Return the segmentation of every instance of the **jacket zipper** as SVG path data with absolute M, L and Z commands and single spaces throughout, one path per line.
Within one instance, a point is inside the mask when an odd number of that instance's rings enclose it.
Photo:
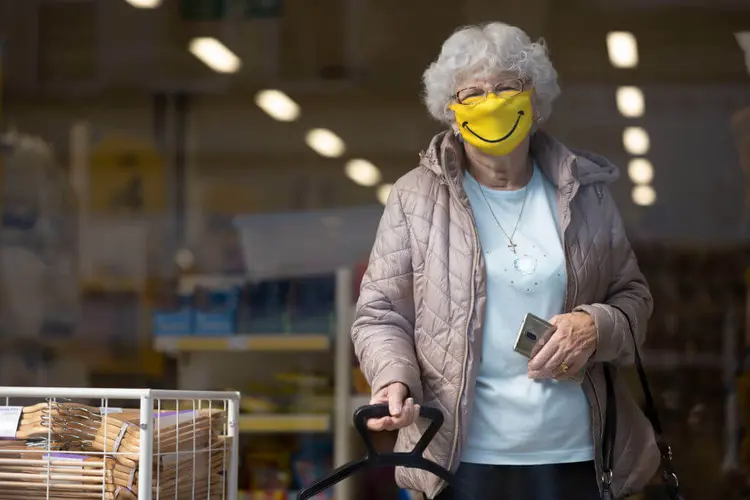
M 563 312 L 568 313 L 572 306 L 570 302 L 572 297 L 571 289 L 577 288 L 577 283 L 575 274 L 572 270 L 569 247 L 566 237 L 566 234 L 569 223 L 568 217 L 569 217 L 570 204 L 572 201 L 572 187 L 566 192 L 566 199 L 562 216 L 562 236 L 564 251 L 566 274 L 566 292 Z
M 569 246 L 564 242 L 564 253 L 566 264 L 566 272 L 567 274 L 566 291 L 564 309 L 563 308 L 564 313 L 568 313 L 571 308 L 571 298 L 572 296 L 571 289 L 577 287 L 577 283 L 575 283 L 576 277 L 574 272 L 571 272 L 572 268 L 570 264 Z
M 565 192 L 565 202 L 563 208 L 561 230 L 561 236 L 563 244 L 566 273 L 566 292 L 563 313 L 568 313 L 572 307 L 571 302 L 572 298 L 571 287 L 573 283 L 577 289 L 576 277 L 574 272 L 571 272 L 570 256 L 569 247 L 566 235 L 568 227 L 570 223 L 570 206 L 573 196 L 574 185 L 568 182 L 568 188 Z M 566 168 L 570 168 L 570 164 L 574 161 L 572 157 L 566 159 Z
M 478 258 L 477 254 L 479 245 L 477 233 L 472 214 L 464 205 L 460 200 L 457 193 L 453 192 L 456 199 L 462 206 L 471 220 L 472 234 L 474 238 L 474 245 L 472 262 L 471 285 L 471 293 L 469 313 L 466 325 L 465 334 L 465 349 L 462 367 L 462 373 L 459 387 L 459 391 L 455 409 L 455 417 L 454 434 L 448 466 L 448 470 L 452 470 L 457 448 L 460 425 L 460 410 L 463 393 L 465 388 L 466 372 L 468 364 L 469 350 L 469 331 L 473 314 L 475 301 L 475 277 Z M 447 180 L 449 189 L 454 190 L 453 181 Z
M 460 408 L 466 381 L 466 372 L 468 364 L 468 360 L 470 347 L 469 336 L 469 332 L 474 309 L 475 297 L 475 292 L 474 288 L 475 284 L 476 263 L 478 259 L 477 252 L 478 243 L 475 229 L 473 229 L 475 248 L 472 267 L 471 291 L 471 296 L 469 312 L 469 317 L 467 321 L 465 335 L 466 340 L 460 387 L 456 405 L 456 409 L 455 413 L 456 417 L 454 431 L 454 438 L 449 463 L 449 470 L 452 470 L 454 460 L 458 442 L 460 417 Z

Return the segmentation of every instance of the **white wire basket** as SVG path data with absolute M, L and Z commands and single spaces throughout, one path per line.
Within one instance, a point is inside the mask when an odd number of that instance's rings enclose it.
M 0 500 L 237 500 L 239 448 L 238 438 L 239 392 L 182 391 L 143 389 L 117 389 L 0 387 Z

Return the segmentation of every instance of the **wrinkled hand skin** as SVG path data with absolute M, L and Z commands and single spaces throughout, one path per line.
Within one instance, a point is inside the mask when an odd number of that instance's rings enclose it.
M 528 373 L 529 378 L 540 380 L 550 379 L 565 380 L 583 368 L 596 350 L 597 342 L 597 330 L 593 318 L 585 312 L 574 312 L 555 316 L 548 321 L 557 327 L 545 335 L 535 346 L 531 354 Z M 568 368 L 567 373 L 562 373 L 560 367 L 564 362 Z

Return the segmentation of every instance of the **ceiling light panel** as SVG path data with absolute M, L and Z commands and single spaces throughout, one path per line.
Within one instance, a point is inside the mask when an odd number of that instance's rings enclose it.
M 633 183 L 638 185 L 649 184 L 653 181 L 654 173 L 654 168 L 650 161 L 644 158 L 635 158 L 630 160 L 628 167 L 628 174 L 630 179 Z
M 332 158 L 339 157 L 343 155 L 346 149 L 344 142 L 340 137 L 330 130 L 322 128 L 317 128 L 309 131 L 306 135 L 305 139 L 308 146 L 322 156 Z
M 656 193 L 652 186 L 646 185 L 640 185 L 634 187 L 631 194 L 634 203 L 640 206 L 649 206 L 654 204 L 656 200 Z
M 138 8 L 147 9 L 151 9 L 156 8 L 160 6 L 163 0 L 125 0 L 132 6 Z
M 382 177 L 380 170 L 375 165 L 368 161 L 363 159 L 352 159 L 345 165 L 345 172 L 348 178 L 357 184 L 362 186 L 369 187 L 375 186 L 381 181 Z
M 624 86 L 618 88 L 616 92 L 616 99 L 618 110 L 623 116 L 630 118 L 634 118 L 643 116 L 645 112 L 645 100 L 643 92 L 640 88 L 632 86 Z
M 200 37 L 192 40 L 189 45 L 189 51 L 215 72 L 222 73 L 235 73 L 241 68 L 241 60 L 218 39 L 210 37 Z
M 638 64 L 638 48 L 636 38 L 632 33 L 624 31 L 615 31 L 607 34 L 606 39 L 607 50 L 610 62 L 615 68 L 635 68 Z
M 288 122 L 298 119 L 301 113 L 299 105 L 286 94 L 279 90 L 270 89 L 259 91 L 255 97 L 255 104 L 259 107 L 272 118 L 279 121 Z
M 628 153 L 635 156 L 640 156 L 644 155 L 649 151 L 650 145 L 650 139 L 646 130 L 641 127 L 626 127 L 623 132 L 623 146 Z

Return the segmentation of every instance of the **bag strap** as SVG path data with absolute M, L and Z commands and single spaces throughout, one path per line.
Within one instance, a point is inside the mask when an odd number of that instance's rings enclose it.
M 672 450 L 663 434 L 663 430 L 661 422 L 645 370 L 638 345 L 630 318 L 620 307 L 610 304 L 610 306 L 619 311 L 626 320 L 633 341 L 635 362 L 636 367 L 644 395 L 644 413 L 652 425 L 655 434 L 656 442 L 661 454 L 661 476 L 670 500 L 683 500 L 679 490 L 679 480 L 673 462 L 673 455 Z M 613 383 L 608 365 L 604 363 L 605 377 L 608 392 L 607 405 L 607 415 L 605 419 L 604 440 L 611 442 L 602 448 L 605 453 L 604 470 L 605 479 L 611 479 L 615 438 L 616 434 L 616 418 L 609 419 L 610 410 L 616 411 Z M 606 453 L 611 454 L 608 458 Z

